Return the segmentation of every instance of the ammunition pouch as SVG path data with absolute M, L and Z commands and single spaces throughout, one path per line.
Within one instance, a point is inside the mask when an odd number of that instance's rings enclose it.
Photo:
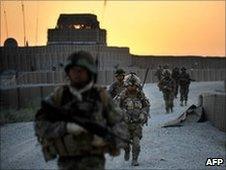
M 139 112 L 143 112 L 142 111 L 135 109 L 136 110 L 128 111 L 127 110 L 126 122 L 129 123 L 142 123 L 142 121 L 140 119 L 140 115 L 141 113 Z
M 65 156 L 74 156 L 85 155 L 96 154 L 101 155 L 99 154 L 107 153 L 112 154 L 110 153 L 115 151 L 111 148 L 115 148 L 109 143 L 106 143 L 106 145 L 100 146 L 96 146 L 92 145 L 93 137 L 93 135 L 91 135 L 88 133 L 84 133 L 80 135 L 74 135 L 68 134 L 63 137 L 55 139 L 54 143 L 57 153 L 60 157 Z
M 53 142 L 54 141 L 43 139 L 41 143 L 42 147 L 42 151 L 44 156 L 45 161 L 47 162 L 47 161 L 55 159 L 57 156 L 57 152 Z

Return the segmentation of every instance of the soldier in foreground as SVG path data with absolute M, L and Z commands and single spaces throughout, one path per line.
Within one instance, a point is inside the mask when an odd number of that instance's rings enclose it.
M 176 98 L 177 98 L 178 92 L 179 82 L 180 72 L 178 67 L 174 67 L 172 71 L 172 79 L 173 79 L 175 83 L 174 96 Z
M 179 77 L 180 93 L 180 103 L 181 101 L 180 105 L 183 106 L 185 103 L 185 107 L 187 104 L 188 95 L 189 91 L 189 88 L 191 81 L 190 75 L 186 72 L 186 68 L 184 67 L 182 67 L 181 70 L 180 79 Z
M 113 82 L 110 86 L 108 92 L 109 90 L 109 93 L 111 96 L 113 98 L 120 94 L 123 90 L 125 88 L 124 83 L 125 71 L 122 69 L 117 69 L 115 73 L 114 73 L 116 81 Z
M 115 108 L 109 95 L 104 89 L 95 84 L 97 69 L 93 57 L 88 52 L 80 51 L 69 56 L 65 67 L 65 71 L 70 80 L 70 84 L 58 87 L 55 91 L 42 102 L 42 106 L 35 116 L 35 132 L 39 142 L 41 143 L 45 159 L 47 161 L 58 157 L 58 165 L 59 169 L 64 169 L 68 170 L 77 169 L 104 169 L 105 163 L 104 153 L 108 153 L 113 156 L 119 155 L 121 148 L 124 148 L 125 144 L 125 140 L 119 137 L 125 137 L 129 135 L 124 122 L 123 124 L 123 115 Z
M 125 83 L 126 89 L 121 92 L 117 100 L 118 103 L 120 107 L 124 111 L 125 115 L 125 122 L 127 123 L 131 142 L 132 142 L 131 146 L 130 146 L 129 142 L 125 148 L 125 153 L 124 158 L 127 162 L 129 160 L 131 147 L 132 147 L 132 166 L 137 166 L 139 165 L 138 161 L 138 157 L 140 152 L 140 141 L 142 137 L 142 127 L 148 120 L 149 109 L 150 105 L 148 100 L 145 96 L 141 89 L 141 84 L 140 80 L 137 76 L 133 74 L 130 74 L 125 77 Z
M 172 78 L 171 79 L 171 74 L 169 70 L 164 70 L 163 74 L 163 78 L 161 80 L 158 85 L 160 90 L 162 91 L 164 100 L 165 101 L 165 105 L 166 113 L 169 113 L 169 111 L 173 112 L 174 102 L 173 104 L 174 100 L 174 92 L 175 84 Z

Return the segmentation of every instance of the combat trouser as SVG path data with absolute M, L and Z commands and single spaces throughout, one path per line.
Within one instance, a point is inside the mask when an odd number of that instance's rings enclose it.
M 174 96 L 176 98 L 177 98 L 178 92 L 178 87 L 179 87 L 178 83 L 175 83 Z
M 130 137 L 130 139 L 132 142 L 131 147 L 130 144 L 127 144 L 124 150 L 125 150 L 125 154 L 128 154 L 124 156 L 126 157 L 124 158 L 128 158 L 127 157 L 132 147 L 132 165 L 135 161 L 137 163 L 138 157 L 140 152 L 140 140 L 142 137 L 142 126 L 140 124 L 134 123 L 129 123 L 128 126 L 129 133 Z M 129 160 L 127 159 L 125 159 L 125 160 Z M 137 164 L 135 164 L 137 165 L 139 164 Z
M 188 86 L 181 86 L 180 89 L 180 100 L 183 105 L 183 101 L 185 101 L 186 104 L 188 98 L 189 88 Z
M 163 95 L 165 103 L 165 107 L 167 114 L 170 110 L 172 112 L 173 111 L 174 103 L 174 94 L 172 93 L 164 93 Z

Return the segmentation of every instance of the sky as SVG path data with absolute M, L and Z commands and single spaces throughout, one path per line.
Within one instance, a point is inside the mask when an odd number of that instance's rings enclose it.
M 58 17 L 62 13 L 91 13 L 97 15 L 97 18 L 100 23 L 100 27 L 107 30 L 107 46 L 129 47 L 132 54 L 143 55 L 190 55 L 213 56 L 225 56 L 225 0 L 217 1 L 216 0 L 210 1 L 160 1 L 122 0 L 118 1 L 114 0 L 102 0 L 89 1 L 85 0 L 63 1 L 36 1 L 23 1 L 24 6 L 26 38 L 30 46 L 42 45 L 46 45 L 47 39 L 47 28 L 55 28 Z M 8 36 L 15 38 L 20 46 L 23 46 L 24 42 L 23 15 L 21 1 L 9 1 L 1 0 L 1 47 Z

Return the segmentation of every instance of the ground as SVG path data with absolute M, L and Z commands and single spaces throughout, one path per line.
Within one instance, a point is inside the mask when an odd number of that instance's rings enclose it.
M 144 88 L 145 93 L 150 100 L 151 104 L 150 112 L 151 118 L 148 123 L 148 126 L 144 126 L 143 131 L 143 137 L 141 141 L 141 152 L 139 158 L 140 167 L 131 167 L 131 161 L 125 162 L 123 158 L 124 151 L 122 151 L 120 156 L 113 158 L 106 154 L 106 169 L 225 169 L 225 161 L 223 166 L 215 167 L 206 167 L 205 165 L 207 158 L 226 158 L 226 153 L 225 149 L 226 145 L 226 133 L 218 130 L 208 121 L 201 123 L 197 123 L 198 116 L 194 115 L 189 115 L 183 125 L 179 127 L 162 128 L 161 126 L 164 123 L 177 117 L 185 111 L 191 104 L 197 104 L 199 93 L 211 91 L 218 91 L 223 89 L 223 82 L 194 82 L 191 84 L 188 105 L 187 107 L 181 107 L 179 104 L 179 99 L 175 99 L 175 105 L 174 112 L 169 114 L 165 113 L 164 105 L 162 95 L 158 90 L 156 84 L 146 84 Z M 56 169 L 57 167 L 55 160 L 47 162 L 44 161 L 40 146 L 37 141 L 36 137 L 34 135 L 33 122 L 26 123 L 7 124 L 1 127 L 1 165 L 0 169 Z

